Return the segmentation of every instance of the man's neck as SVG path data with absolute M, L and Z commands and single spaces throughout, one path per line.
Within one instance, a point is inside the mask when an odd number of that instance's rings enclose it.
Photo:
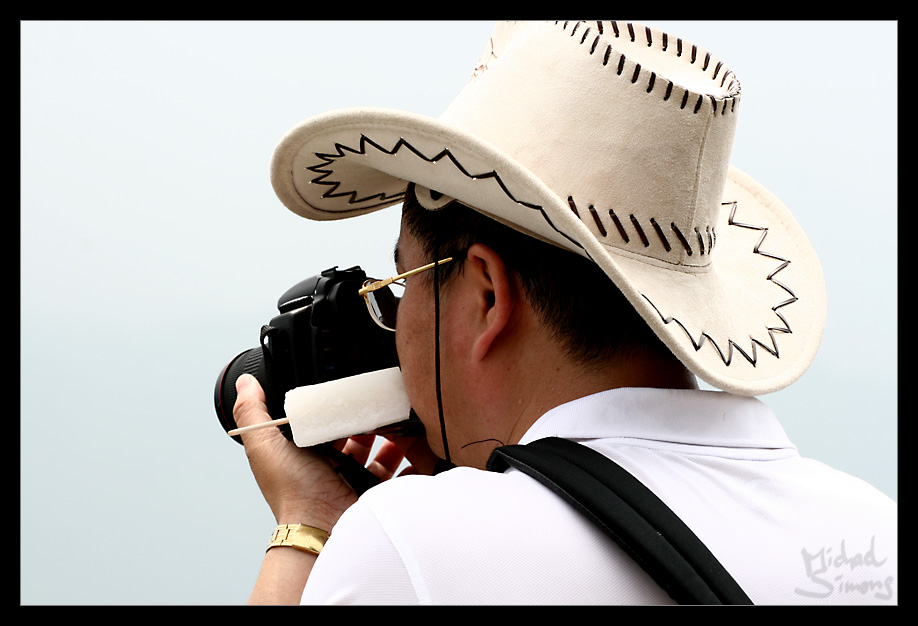
M 558 351 L 542 346 L 518 355 L 518 360 L 504 368 L 504 376 L 498 372 L 479 380 L 476 386 L 479 392 L 489 386 L 499 391 L 489 397 L 483 393 L 477 396 L 479 406 L 467 407 L 479 416 L 487 415 L 488 419 L 479 422 L 486 425 L 488 441 L 515 445 L 540 417 L 553 408 L 593 394 L 617 388 L 630 387 L 689 389 L 698 389 L 696 378 L 675 358 L 667 355 L 660 356 L 652 354 L 634 355 L 620 361 L 591 366 L 576 363 Z M 475 451 L 474 457 L 464 464 L 483 467 L 490 452 L 489 448 Z

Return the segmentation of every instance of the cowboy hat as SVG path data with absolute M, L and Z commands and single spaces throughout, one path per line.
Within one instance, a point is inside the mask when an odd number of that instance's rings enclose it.
M 826 293 L 820 263 L 801 228 L 781 202 L 751 178 L 729 164 L 741 93 L 739 81 L 730 69 L 708 51 L 679 38 L 636 23 L 555 21 L 498 23 L 464 89 L 439 118 L 379 108 L 342 109 L 307 119 L 283 136 L 273 155 L 270 178 L 278 197 L 293 212 L 314 220 L 340 219 L 368 213 L 401 202 L 408 181 L 420 186 L 419 200 L 433 210 L 432 197 L 453 198 L 516 229 L 590 258 L 608 275 L 668 347 L 695 375 L 716 388 L 742 395 L 760 395 L 781 389 L 800 377 L 815 357 L 825 324 Z

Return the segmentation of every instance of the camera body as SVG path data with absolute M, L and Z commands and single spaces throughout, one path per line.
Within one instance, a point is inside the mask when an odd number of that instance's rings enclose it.
M 214 399 L 217 416 L 225 432 L 237 428 L 232 413 L 236 398 L 235 381 L 242 373 L 249 373 L 259 381 L 265 392 L 268 412 L 274 420 L 284 417 L 284 400 L 287 390 L 396 366 L 398 361 L 395 345 L 395 334 L 376 325 L 367 312 L 365 302 L 358 292 L 367 278 L 359 266 L 343 270 L 333 267 L 294 285 L 279 298 L 277 306 L 279 314 L 261 329 L 259 346 L 244 351 L 235 357 L 219 374 L 215 388 Z M 286 437 L 293 437 L 288 426 L 280 426 Z

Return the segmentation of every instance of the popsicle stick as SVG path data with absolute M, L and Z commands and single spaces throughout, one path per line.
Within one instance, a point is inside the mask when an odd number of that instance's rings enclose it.
M 256 424 L 231 430 L 226 433 L 230 436 L 234 436 L 265 428 L 272 426 L 278 426 L 290 423 L 289 422 L 289 418 L 285 417 L 270 421 Z

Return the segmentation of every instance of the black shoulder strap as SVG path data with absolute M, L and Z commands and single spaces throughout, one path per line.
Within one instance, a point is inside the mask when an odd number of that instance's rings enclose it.
M 488 469 L 501 472 L 512 466 L 541 481 L 596 523 L 626 551 L 679 604 L 751 604 L 750 600 L 730 575 L 691 530 L 667 506 L 639 481 L 617 464 L 592 449 L 564 439 L 551 437 L 523 445 L 506 446 L 495 449 L 488 462 Z

